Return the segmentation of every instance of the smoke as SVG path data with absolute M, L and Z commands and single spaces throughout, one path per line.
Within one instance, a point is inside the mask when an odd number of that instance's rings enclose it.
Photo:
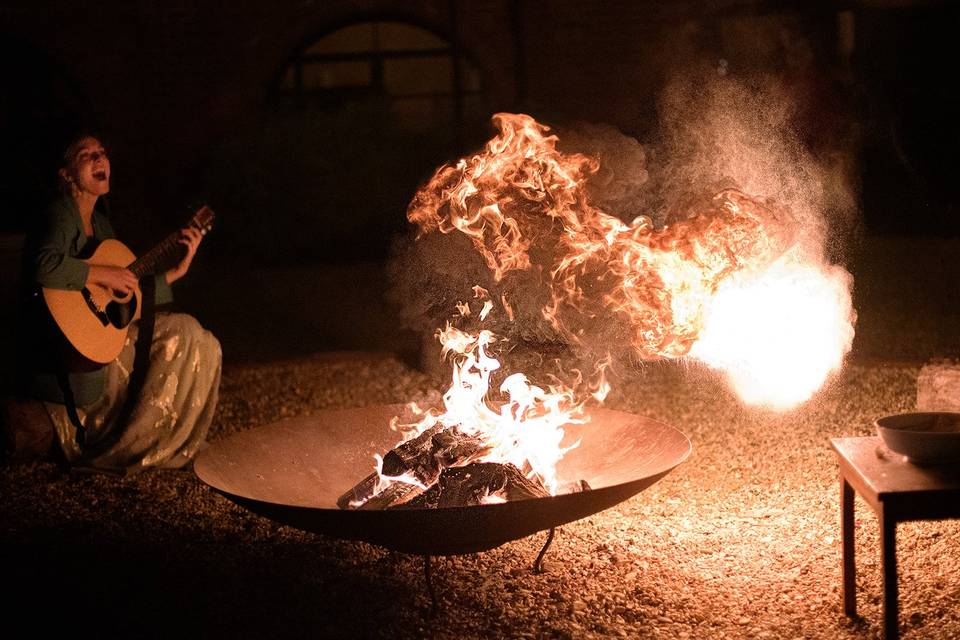
M 646 152 L 638 140 L 621 132 L 614 127 L 605 124 L 577 123 L 578 124 L 557 127 L 558 149 L 567 153 L 580 153 L 597 159 L 600 167 L 587 181 L 587 192 L 593 205 L 627 223 L 640 215 L 650 216 L 656 226 L 662 226 L 663 218 L 646 206 L 649 175 L 646 164 Z
M 678 76 L 668 83 L 658 101 L 659 128 L 657 137 L 648 145 L 648 206 L 667 222 L 685 217 L 718 188 L 734 183 L 745 192 L 787 210 L 800 224 L 803 246 L 815 256 L 839 255 L 857 220 L 856 192 L 849 175 L 853 153 L 839 146 L 829 147 L 832 141 L 816 140 L 819 159 L 805 140 L 804 119 L 817 111 L 794 87 L 773 76 L 760 76 L 745 80 L 697 71 Z

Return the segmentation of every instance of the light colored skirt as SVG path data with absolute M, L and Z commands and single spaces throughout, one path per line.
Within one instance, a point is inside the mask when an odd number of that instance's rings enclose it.
M 127 397 L 127 389 L 134 359 L 138 325 L 131 325 L 125 345 L 116 360 L 106 366 L 106 381 L 103 395 L 92 404 L 76 408 L 87 433 L 83 448 L 76 444 L 76 429 L 69 419 L 64 404 L 45 403 L 54 425 L 65 456 L 73 466 L 127 475 L 149 467 L 178 468 L 186 465 L 205 444 L 205 438 L 213 418 L 218 398 L 221 373 L 221 348 L 217 339 L 191 316 L 177 313 L 157 313 L 148 369 L 142 390 L 126 424 L 120 424 L 119 415 Z

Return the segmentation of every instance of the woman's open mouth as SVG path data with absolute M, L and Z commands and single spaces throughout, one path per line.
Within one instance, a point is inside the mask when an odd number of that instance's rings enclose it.
M 94 171 L 92 175 L 98 181 L 104 181 L 108 179 L 108 173 L 104 170 Z

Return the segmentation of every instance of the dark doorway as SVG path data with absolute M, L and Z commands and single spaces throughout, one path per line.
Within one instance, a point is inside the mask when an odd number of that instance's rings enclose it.
M 298 47 L 283 65 L 269 94 L 259 128 L 226 143 L 214 165 L 222 174 L 209 180 L 233 218 L 230 243 L 263 264 L 381 260 L 388 255 L 393 237 L 406 229 L 405 208 L 417 188 L 440 165 L 457 157 L 462 149 L 465 130 L 487 120 L 480 69 L 462 54 L 455 42 L 421 26 L 393 20 L 361 20 L 327 31 Z

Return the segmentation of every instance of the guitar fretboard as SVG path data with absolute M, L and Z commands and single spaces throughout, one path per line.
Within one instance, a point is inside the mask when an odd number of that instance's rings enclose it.
M 166 268 L 171 268 L 180 260 L 185 250 L 180 241 L 181 235 L 179 230 L 170 235 L 152 249 L 132 263 L 128 268 L 138 279 L 148 275 L 153 275 Z M 194 215 L 188 225 L 205 233 L 211 226 L 214 215 L 208 206 L 202 206 Z
M 171 234 L 155 247 L 132 263 L 128 268 L 138 279 L 148 275 L 156 274 L 161 268 L 173 266 L 183 251 L 183 245 L 179 243 L 180 231 Z

